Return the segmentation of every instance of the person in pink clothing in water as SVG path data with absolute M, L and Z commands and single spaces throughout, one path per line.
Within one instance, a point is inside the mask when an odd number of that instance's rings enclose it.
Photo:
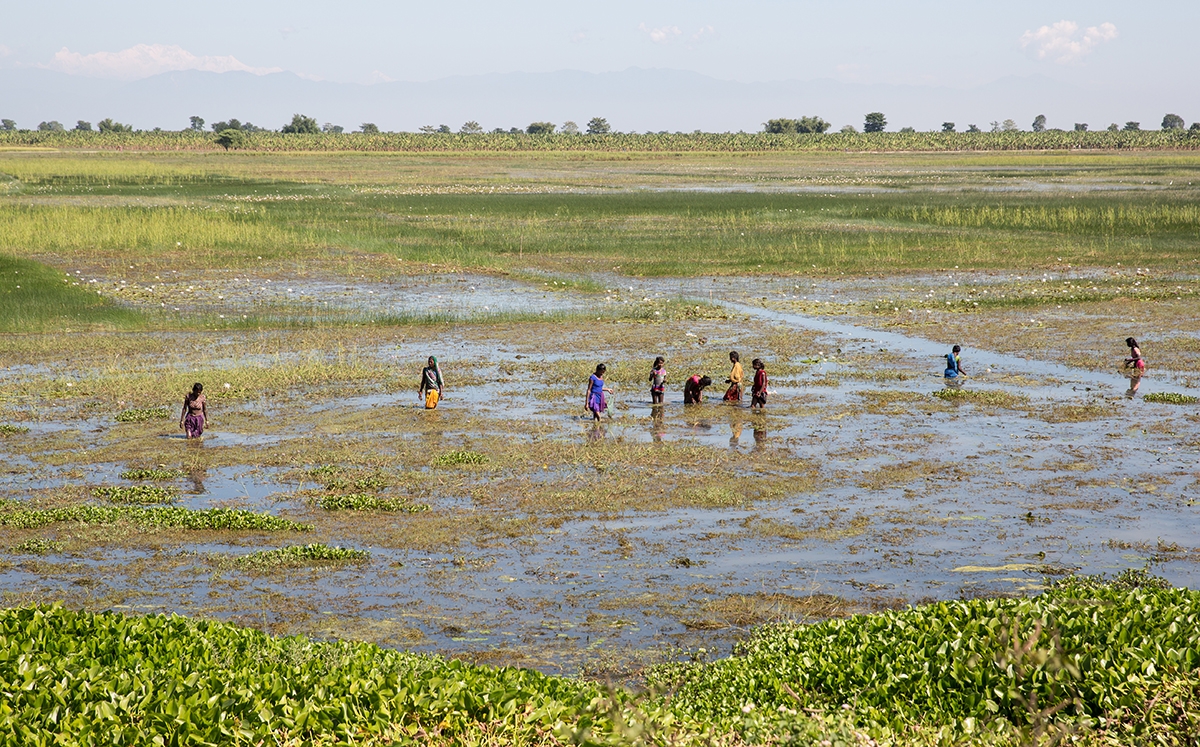
M 184 430 L 187 438 L 200 438 L 203 434 L 207 416 L 206 407 L 206 399 L 203 393 L 203 385 L 197 382 L 184 400 L 179 422 L 180 428 Z

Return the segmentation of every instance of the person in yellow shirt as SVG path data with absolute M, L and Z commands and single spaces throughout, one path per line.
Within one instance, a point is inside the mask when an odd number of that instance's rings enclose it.
M 724 401 L 741 403 L 744 375 L 742 366 L 740 363 L 740 357 L 737 351 L 731 351 L 729 357 L 732 364 L 731 372 L 726 381 L 730 385 L 724 396 Z

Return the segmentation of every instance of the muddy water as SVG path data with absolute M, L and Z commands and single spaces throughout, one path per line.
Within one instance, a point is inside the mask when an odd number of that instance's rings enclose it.
M 552 520 L 476 498 L 475 490 L 514 475 L 484 470 L 461 488 L 434 491 L 429 518 L 483 522 L 435 547 L 412 548 L 402 540 L 424 518 L 328 516 L 310 506 L 299 491 L 314 485 L 285 468 L 264 468 L 254 461 L 297 442 L 337 445 L 358 440 L 377 451 L 407 437 L 401 428 L 332 434 L 275 427 L 268 411 L 259 429 L 215 430 L 200 444 L 185 443 L 163 427 L 162 452 L 184 458 L 201 448 L 245 461 L 164 483 L 180 488 L 180 504 L 194 508 L 237 507 L 288 515 L 317 525 L 312 536 L 141 540 L 132 547 L 77 540 L 79 528 L 56 526 L 35 534 L 67 543 L 68 550 L 37 556 L 14 549 L 5 554 L 0 579 L 11 598 L 63 598 L 80 603 L 218 616 L 285 632 L 364 637 L 394 645 L 567 670 L 606 652 L 637 662 L 642 651 L 669 646 L 728 647 L 751 624 L 779 613 L 768 604 L 756 614 L 730 613 L 728 604 L 774 595 L 832 594 L 869 607 L 978 594 L 1035 593 L 1047 575 L 1145 567 L 1181 585 L 1200 585 L 1200 479 L 1196 409 L 1123 399 L 1124 380 L 1060 364 L 971 349 L 969 389 L 1022 396 L 1008 406 L 948 405 L 932 395 L 941 388 L 939 343 L 743 303 L 729 306 L 743 318 L 720 341 L 754 351 L 766 329 L 789 328 L 838 358 L 817 360 L 774 390 L 765 414 L 714 402 L 684 409 L 676 391 L 660 411 L 651 407 L 646 392 L 619 387 L 612 416 L 597 427 L 580 417 L 577 393 L 529 396 L 532 383 L 494 375 L 517 354 L 538 361 L 579 360 L 589 351 L 547 348 L 547 342 L 479 341 L 462 329 L 447 342 L 462 358 L 464 386 L 453 386 L 437 417 L 443 420 L 439 451 L 497 436 L 518 444 L 535 437 L 572 449 L 596 443 L 685 444 L 735 456 L 739 479 L 753 484 L 763 464 L 776 471 L 815 464 L 817 480 L 771 498 L 724 508 L 643 506 L 618 512 L 568 511 Z M 21 501 L 35 491 L 120 484 L 124 462 L 52 466 L 37 441 L 53 437 L 81 452 L 104 447 L 125 432 L 106 418 L 75 419 L 65 412 L 47 412 L 30 433 L 0 439 L 0 454 L 11 468 L 0 476 L 0 493 Z M 369 549 L 373 558 L 363 566 L 254 575 L 227 566 L 228 556 L 309 540 Z M 307 402 L 306 414 L 314 419 L 420 407 L 413 392 L 379 388 L 360 395 Z M 586 464 L 549 466 L 530 475 L 530 491 L 567 491 L 597 473 Z M 647 491 L 690 467 L 650 474 L 624 463 L 615 469 L 643 476 Z M 707 296 L 657 281 L 622 293 Z M 425 352 L 421 343 L 366 352 L 384 362 Z M 908 375 L 883 382 L 854 377 L 886 365 Z M 1063 407 L 1092 407 L 1081 421 L 1048 417 Z M 713 302 L 745 294 L 737 283 L 713 292 Z M 28 536 L 5 532 L 4 548 Z M 428 460 L 409 468 L 429 475 Z M 1184 390 L 1156 379 L 1155 389 Z

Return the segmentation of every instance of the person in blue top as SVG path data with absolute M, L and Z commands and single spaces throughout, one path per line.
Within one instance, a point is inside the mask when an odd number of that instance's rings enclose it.
M 600 421 L 601 415 L 607 408 L 605 393 L 612 393 L 611 389 L 604 386 L 604 378 L 606 371 L 606 365 L 602 363 L 597 365 L 594 373 L 589 376 L 589 381 L 585 404 L 586 409 L 591 412 L 595 421 Z
M 947 364 L 944 373 L 944 377 L 948 380 L 957 380 L 960 375 L 965 376 L 966 372 L 961 365 L 960 357 L 961 347 L 958 345 L 954 345 L 951 353 L 946 355 L 946 360 Z

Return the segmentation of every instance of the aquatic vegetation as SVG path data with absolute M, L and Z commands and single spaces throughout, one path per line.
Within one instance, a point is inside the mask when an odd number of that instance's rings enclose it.
M 11 547 L 10 551 L 14 553 L 23 553 L 39 555 L 58 553 L 62 551 L 65 546 L 64 542 L 38 537 L 34 537 L 26 540 Z
M 910 724 L 956 724 L 967 732 L 999 726 L 1023 729 L 1046 717 L 1039 708 L 1063 708 L 1054 719 L 1096 727 L 1099 717 L 1118 718 L 1127 709 L 1138 711 L 1158 692 L 1181 678 L 1193 688 L 1200 684 L 1200 591 L 1164 588 L 1156 584 L 1129 585 L 1070 581 L 1057 584 L 1040 596 L 1026 599 L 981 599 L 945 602 L 806 625 L 780 624 L 759 628 L 730 658 L 709 663 L 666 665 L 653 670 L 649 685 L 670 688 L 676 713 L 752 735 L 783 733 L 797 712 L 847 710 L 861 725 L 901 729 Z
M 484 454 L 467 450 L 460 450 L 458 451 L 452 451 L 441 454 L 434 458 L 433 465 L 440 466 L 481 465 L 489 462 L 489 457 Z
M 4 436 L 24 434 L 29 432 L 29 428 L 25 426 L 20 426 L 4 423 L 6 424 L 0 424 L 0 436 Z
M 333 566 L 364 562 L 370 558 L 370 552 L 351 548 L 333 547 L 318 543 L 304 545 L 297 545 L 255 552 L 237 557 L 234 561 L 238 567 L 256 571 L 267 571 L 272 569 L 310 566 Z
M 93 489 L 93 496 L 116 503 L 137 504 L 164 504 L 173 502 L 179 494 L 178 488 L 142 485 L 132 486 L 110 486 Z
M 967 402 L 975 404 L 997 407 L 1012 407 L 1022 404 L 1027 401 L 1024 397 L 1000 390 L 991 389 L 985 390 L 979 390 L 954 387 L 948 387 L 932 392 L 933 396 L 948 402 L 960 403 Z
M 0 689 L 7 693 L 0 715 L 0 729 L 22 744 L 79 746 L 120 733 L 123 744 L 149 744 L 162 737 L 165 744 L 300 743 L 317 737 L 346 743 L 427 741 L 451 743 L 497 733 L 522 745 L 555 740 L 593 744 L 628 743 L 631 733 L 682 731 L 666 713 L 646 714 L 627 691 L 605 692 L 594 685 L 517 668 L 489 668 L 427 655 L 411 654 L 363 643 L 316 642 L 300 637 L 275 638 L 253 629 L 177 616 L 74 612 L 56 606 L 9 609 L 0 614 Z M 88 686 L 63 686 L 63 682 L 88 682 Z
M 154 419 L 165 419 L 171 417 L 171 411 L 165 407 L 155 407 L 151 408 L 133 408 L 127 409 L 117 414 L 114 418 L 119 422 L 128 423 L 139 422 L 143 422 Z
M 159 466 L 158 468 L 135 468 L 126 470 L 120 473 L 119 478 L 132 481 L 147 481 L 168 480 L 180 478 L 188 475 L 187 471 L 180 469 L 171 469 Z
M 416 504 L 401 498 L 392 498 L 382 497 L 369 493 L 350 493 L 346 494 L 332 494 L 324 495 L 316 499 L 316 504 L 323 509 L 329 511 L 353 510 L 368 511 L 382 511 L 412 513 L 418 513 L 430 510 L 430 506 L 426 504 Z
M 19 528 L 32 528 L 59 523 L 76 523 L 92 525 L 111 525 L 124 522 L 149 528 L 204 530 L 273 531 L 309 531 L 311 526 L 268 514 L 236 509 L 217 508 L 198 510 L 172 506 L 156 507 L 76 505 L 51 509 L 19 509 L 0 512 L 0 526 Z
M 1200 401 L 1200 398 L 1194 396 L 1171 392 L 1153 392 L 1145 394 L 1142 399 L 1146 402 L 1186 405 L 1195 404 Z

